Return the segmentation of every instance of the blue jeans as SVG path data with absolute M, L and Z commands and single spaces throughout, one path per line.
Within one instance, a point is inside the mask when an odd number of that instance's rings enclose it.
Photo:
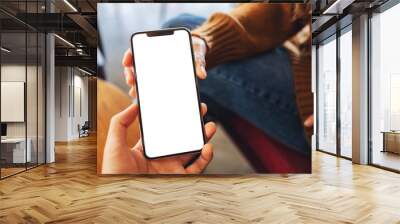
M 311 147 L 305 136 L 305 133 L 295 101 L 294 84 L 290 58 L 286 50 L 280 46 L 276 48 L 254 56 L 237 60 L 222 64 L 208 70 L 206 80 L 199 81 L 201 99 L 208 105 L 209 113 L 213 115 L 218 119 L 218 117 L 224 116 L 224 111 L 228 111 L 241 117 L 246 120 L 269 136 L 275 139 L 279 142 L 294 150 L 307 154 L 311 154 Z M 166 28 L 179 27 L 185 27 L 191 30 L 202 24 L 206 19 L 188 14 L 183 14 L 170 20 L 162 26 Z

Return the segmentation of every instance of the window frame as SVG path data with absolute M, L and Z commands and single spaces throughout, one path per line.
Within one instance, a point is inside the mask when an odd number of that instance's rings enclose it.
M 341 59 L 340 54 L 340 37 L 348 32 L 352 32 L 352 24 L 351 22 L 345 26 L 341 28 L 336 30 L 337 31 L 326 38 L 319 41 L 316 45 L 316 69 L 315 67 L 316 75 L 316 113 L 315 111 L 316 117 L 316 125 L 315 123 L 316 131 L 316 150 L 318 151 L 349 160 L 353 158 L 342 155 L 341 150 L 341 130 L 340 107 L 341 99 L 340 94 L 341 71 L 340 62 Z M 319 137 L 320 130 L 319 129 L 319 108 L 320 100 L 318 92 L 320 80 L 319 67 L 319 52 L 318 50 L 321 44 L 322 43 L 326 43 L 332 41 L 336 41 L 336 102 L 336 149 L 335 153 L 330 152 L 326 150 L 320 148 Z

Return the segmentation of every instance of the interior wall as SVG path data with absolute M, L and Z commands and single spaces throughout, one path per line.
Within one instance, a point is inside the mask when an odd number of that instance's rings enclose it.
M 68 141 L 79 138 L 78 125 L 82 126 L 89 118 L 89 111 L 88 107 L 89 103 L 89 98 L 88 77 L 76 68 L 70 67 L 56 67 L 55 74 L 55 124 L 56 128 L 55 137 L 55 141 Z
M 89 77 L 88 80 L 88 102 L 89 100 L 88 109 L 88 119 L 90 123 L 90 129 L 92 132 L 96 132 L 97 130 L 97 78 L 95 77 Z
M 19 81 L 27 83 L 27 92 L 26 96 L 27 106 L 30 111 L 36 111 L 37 107 L 42 107 L 43 101 L 39 101 L 39 104 L 37 104 L 37 94 L 36 89 L 37 81 L 36 77 L 30 77 L 31 73 L 36 75 L 36 66 L 27 66 L 28 78 L 28 82 L 25 81 L 25 77 L 26 69 L 25 65 L 10 65 L 5 64 L 1 66 L 2 71 L 1 72 L 1 81 Z M 7 137 L 25 137 L 25 122 L 7 122 Z M 36 122 L 37 118 L 37 113 L 27 113 L 27 122 Z M 28 124 L 27 129 L 28 127 L 28 133 L 36 133 L 36 123 L 34 124 Z
M 68 141 L 68 124 L 69 110 L 68 112 L 69 105 L 68 103 L 69 97 L 68 95 L 70 78 L 68 74 L 68 67 L 56 67 L 55 70 L 55 141 Z
M 78 73 L 78 75 L 75 73 L 74 77 L 75 97 L 75 108 L 75 120 L 74 127 L 77 127 L 78 124 L 83 125 L 85 121 L 88 121 L 88 116 L 89 118 L 88 111 L 89 100 L 88 77 L 86 76 L 82 76 L 82 73 Z M 76 102 L 79 98 L 77 98 L 78 93 L 77 90 L 80 89 L 80 103 Z M 77 128 L 74 128 L 74 134 L 78 136 Z M 76 107 L 79 106 L 81 110 L 80 112 L 78 108 Z M 74 71 L 76 72 L 77 70 Z

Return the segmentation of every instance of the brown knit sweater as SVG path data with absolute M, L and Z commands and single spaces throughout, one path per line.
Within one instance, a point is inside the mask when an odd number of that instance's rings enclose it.
M 299 4 L 245 3 L 238 6 L 229 13 L 215 13 L 203 24 L 192 32 L 195 36 L 203 38 L 207 44 L 206 66 L 209 68 L 224 62 L 242 58 L 257 54 L 278 46 L 283 46 L 288 49 L 291 59 L 293 72 L 297 106 L 302 120 L 303 121 L 313 113 L 313 96 L 311 90 L 311 32 L 310 28 L 311 20 L 311 8 L 310 4 Z M 307 135 L 307 139 L 311 140 L 312 128 L 305 130 Z

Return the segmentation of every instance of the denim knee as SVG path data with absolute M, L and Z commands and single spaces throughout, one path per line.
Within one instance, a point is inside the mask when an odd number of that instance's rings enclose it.
M 184 27 L 190 30 L 192 30 L 196 28 L 198 26 L 202 24 L 205 20 L 205 18 L 186 13 L 183 13 L 165 22 L 162 26 L 162 28 L 169 28 L 180 27 Z

